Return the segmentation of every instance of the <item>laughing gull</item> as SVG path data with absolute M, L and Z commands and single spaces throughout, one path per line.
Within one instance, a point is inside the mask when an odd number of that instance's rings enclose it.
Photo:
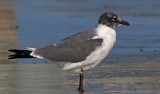
M 83 71 L 94 67 L 98 64 L 107 56 L 109 52 L 112 48 L 116 41 L 116 33 L 114 29 L 116 26 L 125 25 L 129 26 L 129 23 L 120 19 L 115 13 L 111 12 L 108 12 L 101 15 L 98 21 L 98 25 L 96 28 L 92 29 L 82 32 L 76 34 L 64 39 L 59 42 L 52 45 L 46 46 L 42 48 L 29 48 L 25 50 L 22 50 L 12 49 L 8 51 L 13 52 L 15 53 L 13 55 L 9 55 L 9 59 L 22 58 L 42 58 L 47 59 L 56 63 L 61 70 L 69 70 L 73 72 L 76 72 L 80 74 L 80 81 L 78 90 L 82 92 L 84 91 L 83 88 Z

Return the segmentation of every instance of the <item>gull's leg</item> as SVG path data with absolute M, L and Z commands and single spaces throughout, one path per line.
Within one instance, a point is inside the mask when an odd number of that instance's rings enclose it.
M 78 92 L 84 92 L 83 85 L 83 69 L 81 67 L 80 77 L 79 86 L 78 90 L 80 91 Z

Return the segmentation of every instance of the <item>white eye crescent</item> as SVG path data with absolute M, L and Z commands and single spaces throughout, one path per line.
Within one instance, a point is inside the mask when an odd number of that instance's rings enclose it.
M 111 20 L 116 21 L 117 21 L 117 18 L 114 18 Z

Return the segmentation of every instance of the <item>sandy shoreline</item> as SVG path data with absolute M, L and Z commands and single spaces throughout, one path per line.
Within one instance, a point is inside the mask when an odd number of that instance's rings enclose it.
M 8 52 L 7 50 L 11 48 L 11 47 L 15 48 L 17 44 L 17 31 L 15 27 L 16 25 L 15 19 L 15 15 L 13 11 L 14 9 L 15 4 L 16 6 L 16 2 L 11 0 L 0 0 L 0 45 L 1 43 L 0 50 L 0 60 L 4 61 L 0 63 L 5 63 L 9 62 L 7 58 L 9 53 Z

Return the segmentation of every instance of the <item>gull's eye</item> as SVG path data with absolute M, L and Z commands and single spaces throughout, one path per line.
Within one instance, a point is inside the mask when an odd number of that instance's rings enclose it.
M 112 18 L 112 20 L 116 22 L 117 20 L 117 18 Z

